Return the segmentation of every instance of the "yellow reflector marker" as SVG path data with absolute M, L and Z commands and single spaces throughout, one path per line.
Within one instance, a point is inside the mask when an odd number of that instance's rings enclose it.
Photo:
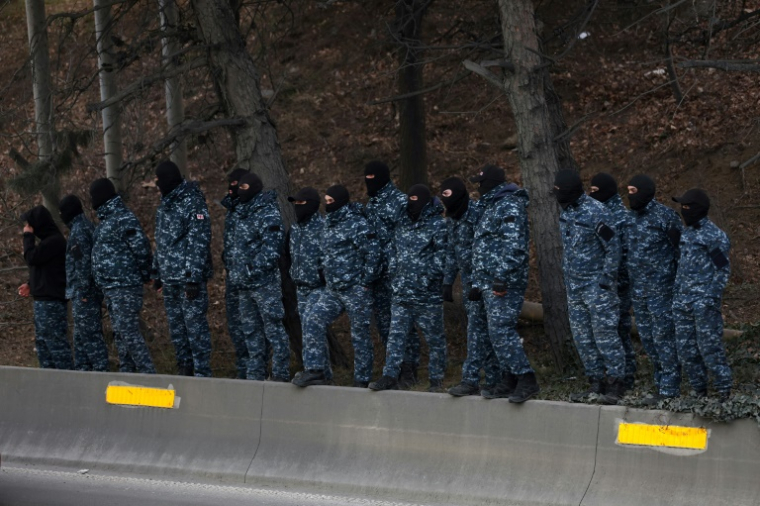
M 707 448 L 708 430 L 701 428 L 625 423 L 620 423 L 618 433 L 618 443 L 622 445 L 628 445 L 677 448 L 703 450 Z
M 126 386 L 108 385 L 106 395 L 106 402 L 110 404 L 154 407 L 163 408 L 173 408 L 175 401 L 175 390 L 169 389 L 152 388 L 133 386 Z

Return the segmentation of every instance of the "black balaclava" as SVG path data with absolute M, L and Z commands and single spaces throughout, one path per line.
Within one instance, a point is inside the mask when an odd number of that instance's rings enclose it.
M 418 200 L 413 200 L 409 199 L 407 202 L 407 213 L 412 221 L 416 222 L 419 218 L 423 209 L 431 200 L 431 193 L 428 187 L 422 184 L 418 184 L 411 187 L 408 192 L 408 197 L 416 196 Z
M 334 199 L 333 203 L 324 205 L 327 213 L 331 213 L 338 210 L 349 203 L 350 197 L 348 190 L 342 185 L 333 185 L 327 189 L 326 194 Z
M 372 161 L 367 164 L 364 170 L 366 187 L 368 196 L 373 197 L 384 187 L 390 182 L 390 172 L 388 166 L 384 163 L 380 161 Z M 368 175 L 374 175 L 374 178 L 370 179 L 367 178 Z
M 157 180 L 157 185 L 161 192 L 162 196 L 166 196 L 179 186 L 184 180 L 184 179 L 177 165 L 171 161 L 162 161 L 157 167 L 155 173 Z
M 304 223 L 305 222 L 318 211 L 320 203 L 319 193 L 315 188 L 307 187 L 298 191 L 295 196 L 289 196 L 288 200 L 294 203 L 295 213 L 298 223 Z M 295 204 L 298 201 L 305 201 L 305 204 Z
M 648 176 L 642 174 L 635 176 L 629 181 L 628 186 L 636 187 L 638 191 L 634 194 L 628 194 L 629 203 L 632 210 L 639 211 L 643 210 L 655 197 L 656 186 L 654 181 Z
M 470 178 L 470 181 L 474 183 L 479 183 L 478 191 L 481 196 L 483 196 L 493 189 L 506 182 L 504 169 L 494 165 L 486 165 L 481 170 L 478 175 Z
M 565 209 L 576 202 L 584 193 L 582 181 L 578 173 L 574 170 L 564 169 L 557 172 L 554 183 L 555 188 L 554 191 L 558 203 Z
M 34 234 L 41 240 L 52 235 L 61 233 L 48 209 L 41 205 L 33 208 L 22 215 L 22 220 L 28 223 L 34 230 Z
M 682 204 L 681 213 L 686 226 L 692 226 L 708 215 L 710 204 L 710 200 L 707 194 L 702 189 L 691 189 L 680 197 L 673 197 L 674 201 Z M 684 209 L 683 205 L 688 205 L 690 209 Z
M 446 209 L 447 216 L 455 220 L 459 219 L 463 216 L 467 209 L 469 204 L 469 195 L 464 180 L 458 177 L 452 177 L 445 180 L 441 183 L 441 199 Z M 451 192 L 448 196 L 443 194 Z
M 227 178 L 228 180 L 228 192 L 231 196 L 232 200 L 238 198 L 238 190 L 239 182 L 242 177 L 250 171 L 242 168 L 236 168 L 229 173 Z
M 260 178 L 255 173 L 248 172 L 241 177 L 238 183 L 238 188 L 237 192 L 240 199 L 241 203 L 246 203 L 250 201 L 259 193 L 263 190 L 263 184 Z M 249 188 L 245 190 L 240 187 L 244 184 L 248 184 Z
M 66 195 L 59 203 L 59 209 L 62 222 L 68 225 L 77 216 L 83 213 L 82 203 L 76 195 Z
M 89 191 L 93 209 L 96 210 L 117 195 L 114 185 L 109 179 L 105 178 L 95 180 L 90 186 Z
M 617 182 L 612 175 L 605 173 L 598 173 L 590 180 L 590 185 L 599 189 L 588 194 L 595 199 L 603 203 L 607 201 L 617 194 L 618 190 L 617 186 Z

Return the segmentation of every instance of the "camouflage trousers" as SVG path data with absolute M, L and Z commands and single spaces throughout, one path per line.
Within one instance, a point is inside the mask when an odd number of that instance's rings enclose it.
M 371 288 L 373 313 L 375 321 L 383 346 L 387 346 L 388 337 L 390 332 L 392 316 L 391 312 L 392 300 L 392 287 L 390 277 L 386 274 L 374 283 Z M 404 357 L 403 361 L 412 364 L 416 369 L 420 364 L 420 342 L 418 334 L 412 329 L 407 337 Z
M 138 286 L 125 287 L 106 289 L 104 294 L 106 298 L 119 354 L 120 362 L 124 361 L 123 370 L 120 363 L 120 370 L 154 374 L 156 373 L 148 348 L 139 328 L 140 314 L 143 303 L 143 286 Z
M 72 315 L 74 323 L 74 364 L 76 370 L 106 372 L 108 371 L 108 351 L 103 336 L 101 306 L 104 297 L 99 291 L 87 294 L 77 294 L 71 299 L 72 305 Z
M 508 287 L 506 295 L 500 296 L 494 295 L 492 291 L 487 289 L 482 292 L 487 318 L 490 340 L 502 371 L 518 375 L 534 372 L 523 349 L 522 339 L 517 332 L 516 328 L 524 300 L 525 288 L 514 288 Z
M 248 357 L 246 377 L 250 380 L 265 380 L 267 376 L 267 364 L 268 360 L 267 341 L 273 350 L 272 363 L 272 376 L 276 378 L 290 380 L 290 345 L 289 338 L 283 326 L 284 310 L 281 287 L 278 283 L 255 288 L 239 287 L 238 316 L 242 329 L 248 351 Z
M 672 307 L 672 295 L 666 291 L 665 293 L 653 293 L 635 297 L 633 303 L 639 337 L 653 367 L 655 383 L 661 395 L 669 397 L 680 396 L 681 372 L 676 345 Z
M 720 299 L 708 297 L 690 300 L 676 297 L 673 304 L 673 314 L 675 322 L 676 344 L 680 360 L 686 371 L 693 389 L 697 391 L 706 391 L 708 383 L 708 371 L 712 378 L 714 387 L 719 393 L 730 392 L 732 385 L 732 372 L 727 360 L 722 340 L 723 334 L 723 321 L 721 312 Z
M 39 362 L 42 368 L 70 370 L 74 368 L 71 348 L 67 338 L 67 301 L 50 301 L 34 300 L 35 343 Z
M 587 378 L 602 380 L 606 376 L 610 378 L 625 379 L 625 352 L 618 331 L 619 309 L 619 300 L 615 292 L 601 288 L 597 283 L 587 285 L 573 289 L 568 288 L 568 300 L 569 318 L 575 344 L 584 366 Z
M 211 351 L 211 336 L 207 319 L 208 297 L 207 285 L 204 281 L 200 286 L 199 296 L 191 300 L 185 296 L 185 285 L 174 285 L 164 284 L 162 292 L 171 339 L 175 349 L 177 364 L 180 369 L 184 368 L 189 369 L 192 364 L 195 377 L 211 377 L 212 373 L 210 365 Z
M 444 331 L 443 312 L 443 304 L 400 301 L 394 301 L 391 308 L 392 315 L 390 332 L 386 349 L 386 357 L 383 375 L 398 378 L 401 371 L 401 365 L 404 360 L 404 353 L 407 347 L 407 339 L 411 332 L 416 334 L 415 325 L 425 337 L 429 351 L 429 361 L 428 368 L 430 380 L 442 380 L 445 374 L 446 362 L 446 343 Z
M 343 290 L 334 290 L 327 288 L 321 290 L 318 296 L 310 306 L 304 319 L 305 323 L 303 335 L 303 357 L 305 370 L 323 370 L 328 359 L 326 355 L 326 330 L 343 312 L 347 313 L 350 323 L 351 336 L 354 353 L 354 380 L 358 382 L 368 382 L 371 378 L 373 362 L 373 347 L 370 334 L 370 324 L 372 309 L 372 299 L 370 290 L 362 286 L 357 285 Z
M 247 368 L 249 356 L 239 312 L 240 290 L 232 284 L 227 279 L 225 285 L 225 301 L 227 324 L 228 332 L 235 351 L 236 359 L 237 379 L 245 379 L 247 376 Z
M 618 325 L 618 331 L 624 351 L 625 363 L 625 378 L 632 386 L 637 369 L 636 355 L 631 336 L 632 324 L 631 307 L 632 309 L 632 292 L 629 282 L 618 284 L 618 294 L 620 315 Z
M 318 300 L 320 295 L 325 289 L 324 287 L 315 288 L 303 287 L 297 287 L 298 310 L 302 328 L 302 334 L 305 327 L 306 317 L 310 308 Z M 325 361 L 324 366 L 320 369 L 324 371 L 325 377 L 329 380 L 333 380 L 333 372 L 331 367 L 328 342 L 325 335 Z M 304 345 L 303 350 L 304 357 L 306 353 L 306 348 Z M 303 358 L 305 364 L 306 358 Z
M 466 293 L 464 291 L 465 298 L 464 304 L 467 315 L 467 356 L 462 367 L 462 381 L 477 386 L 480 382 L 480 370 L 485 369 L 485 380 L 487 385 L 495 385 L 501 382 L 501 371 L 498 359 L 494 351 L 488 331 L 488 320 L 483 300 L 477 301 L 466 300 Z

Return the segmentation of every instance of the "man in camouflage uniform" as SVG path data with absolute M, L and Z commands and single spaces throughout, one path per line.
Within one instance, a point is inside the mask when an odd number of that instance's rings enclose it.
M 680 196 L 672 199 L 681 204 L 681 212 L 686 226 L 680 238 L 680 256 L 675 283 L 673 307 L 678 355 L 687 373 L 693 389 L 699 397 L 707 394 L 708 372 L 712 376 L 713 384 L 721 402 L 729 398 L 732 386 L 732 374 L 722 342 L 723 322 L 721 311 L 721 297 L 730 276 L 730 264 L 729 260 L 730 242 L 726 234 L 707 217 L 710 205 L 709 197 L 701 189 L 693 189 Z
M 93 244 L 94 226 L 84 214 L 80 199 L 74 195 L 68 195 L 59 202 L 60 217 L 70 230 L 66 252 L 66 298 L 72 301 L 72 314 L 74 325 L 74 362 L 76 370 L 107 372 L 108 368 L 108 351 L 103 337 L 101 307 L 103 299 L 101 291 L 96 287 L 92 274 L 91 252 Z
M 382 161 L 372 161 L 365 166 L 365 182 L 369 199 L 366 208 L 367 217 L 371 226 L 377 234 L 382 250 L 379 277 L 371 287 L 374 318 L 383 344 L 387 345 L 391 319 L 392 290 L 391 279 L 388 269 L 394 249 L 392 243 L 395 228 L 404 215 L 408 200 L 407 195 L 398 189 L 391 180 L 389 168 Z M 407 338 L 407 346 L 401 368 L 400 379 L 402 388 L 412 387 L 417 381 L 417 370 L 420 358 L 420 344 L 419 337 L 412 327 Z
M 392 283 L 393 294 L 391 327 L 386 352 L 386 359 L 382 377 L 369 385 L 370 389 L 378 391 L 398 388 L 398 378 L 403 360 L 407 337 L 415 324 L 425 336 L 429 350 L 429 392 L 441 392 L 446 363 L 446 345 L 443 321 L 442 281 L 445 267 L 447 236 L 446 226 L 441 214 L 441 203 L 431 198 L 430 190 L 424 185 L 413 185 L 409 191 L 406 212 L 395 228 L 393 243 L 394 249 L 389 267 Z
M 633 222 L 628 235 L 628 264 L 633 294 L 633 305 L 639 337 L 653 367 L 657 394 L 650 399 L 657 401 L 662 397 L 676 397 L 680 395 L 681 375 L 675 340 L 675 333 L 672 308 L 674 282 L 678 265 L 678 245 L 682 231 L 681 221 L 675 211 L 654 200 L 656 189 L 654 180 L 645 175 L 637 175 L 628 182 L 628 196 Z
M 321 261 L 320 267 L 325 277 L 326 285 L 307 311 L 303 336 L 303 354 L 305 371 L 294 378 L 293 383 L 298 386 L 322 385 L 328 382 L 324 368 L 327 362 L 326 351 L 326 328 L 345 311 L 349 317 L 354 355 L 354 387 L 367 387 L 372 373 L 373 349 L 370 334 L 372 303 L 370 287 L 376 279 L 381 253 L 378 241 L 359 205 L 351 202 L 348 190 L 343 185 L 335 185 L 327 189 L 325 197 L 326 218 L 320 239 Z
M 140 312 L 143 304 L 143 284 L 150 281 L 152 258 L 149 241 L 135 215 L 126 207 L 109 179 L 103 178 L 93 182 L 90 187 L 91 201 L 100 221 L 94 232 L 92 254 L 92 269 L 95 283 L 103 292 L 107 301 L 114 332 L 122 341 L 119 352 L 120 370 L 129 371 L 134 367 L 140 373 L 156 373 L 146 344 L 139 327 Z
M 616 288 L 621 252 L 620 239 L 611 225 L 614 221 L 612 214 L 598 201 L 585 195 L 580 177 L 575 171 L 561 170 L 556 175 L 554 189 L 557 200 L 563 209 L 560 216 L 560 230 L 564 249 L 563 266 L 568 299 L 569 317 L 574 340 L 590 383 L 590 389 L 574 399 L 580 399 L 592 394 L 603 395 L 602 402 L 615 405 L 625 393 L 625 352 L 618 333 L 619 303 Z
M 155 231 L 156 249 L 153 265 L 154 288 L 162 292 L 171 337 L 175 350 L 179 375 L 203 377 L 211 377 L 211 337 L 207 318 L 208 302 L 207 280 L 212 276 L 211 253 L 211 228 L 208 210 L 204 196 L 196 182 L 185 181 L 177 165 L 170 161 L 163 161 L 156 169 L 156 183 L 162 195 L 156 214 L 156 226 Z
M 633 387 L 637 368 L 636 355 L 631 338 L 632 321 L 631 314 L 632 301 L 630 280 L 628 270 L 628 239 L 632 222 L 632 218 L 623 203 L 618 191 L 617 181 L 608 173 L 599 173 L 591 178 L 589 195 L 603 204 L 612 214 L 614 221 L 611 225 L 619 235 L 621 247 L 620 265 L 618 270 L 617 289 L 620 315 L 618 325 L 618 331 L 625 354 L 625 385 L 627 390 Z
M 269 342 L 273 350 L 271 381 L 286 382 L 290 380 L 290 342 L 283 326 L 284 310 L 282 301 L 281 278 L 278 263 L 283 248 L 284 230 L 276 195 L 273 190 L 264 191 L 261 179 L 253 173 L 246 173 L 240 178 L 237 190 L 239 201 L 235 209 L 237 217 L 230 249 L 224 253 L 229 275 L 229 281 L 239 293 L 239 316 L 248 350 L 247 380 L 266 380 L 268 356 L 267 358 L 265 341 Z
M 303 330 L 305 326 L 308 310 L 318 299 L 325 286 L 324 274 L 320 268 L 322 255 L 320 246 L 320 242 L 325 220 L 319 212 L 320 199 L 318 190 L 308 187 L 302 189 L 294 196 L 289 196 L 288 200 L 294 204 L 296 220 L 288 231 L 287 246 L 290 267 L 289 271 L 296 287 L 298 303 L 298 310 Z M 324 368 L 323 369 L 327 382 L 332 382 L 333 375 L 329 359 L 329 351 L 326 347 Z M 303 354 L 310 353 L 310 349 L 303 347 Z
M 237 379 L 247 379 L 247 368 L 249 356 L 244 333 L 240 319 L 239 309 L 240 293 L 238 289 L 229 279 L 229 272 L 230 266 L 227 255 L 233 248 L 233 241 L 238 218 L 236 208 L 239 202 L 238 191 L 239 179 L 250 171 L 240 168 L 235 168 L 228 174 L 228 193 L 220 203 L 227 209 L 225 219 L 222 257 L 226 272 L 225 281 L 225 305 L 228 331 L 236 354 Z
M 486 311 L 490 339 L 505 379 L 490 390 L 482 390 L 482 397 L 489 399 L 506 397 L 513 403 L 525 402 L 539 392 L 535 374 L 528 360 L 516 329 L 527 287 L 529 263 L 529 233 L 527 209 L 529 201 L 527 191 L 511 183 L 506 183 L 504 169 L 488 164 L 475 176 L 470 179 L 472 183 L 479 183 L 480 203 L 482 215 L 475 229 L 472 254 L 473 282 L 468 298 L 475 301 L 483 299 Z
M 65 256 L 67 243 L 48 210 L 42 206 L 36 206 L 21 217 L 25 224 L 23 231 L 23 245 L 24 257 L 29 267 L 29 282 L 19 286 L 19 295 L 26 297 L 31 295 L 34 299 L 35 342 L 40 366 L 44 368 L 65 369 L 73 369 L 71 349 L 67 337 L 67 304 L 65 296 L 66 283 Z M 37 243 L 35 236 L 39 239 Z
M 480 370 L 485 368 L 486 390 L 490 390 L 502 380 L 499 364 L 494 352 L 488 333 L 487 317 L 483 300 L 470 301 L 467 297 L 473 286 L 472 269 L 472 248 L 475 230 L 482 214 L 482 210 L 477 202 L 471 201 L 464 181 L 456 176 L 445 180 L 441 184 L 441 199 L 446 208 L 447 240 L 446 266 L 443 282 L 443 300 L 453 302 L 452 286 L 459 272 L 464 302 L 467 315 L 467 356 L 462 367 L 462 380 L 460 384 L 449 389 L 448 393 L 455 396 L 480 395 Z

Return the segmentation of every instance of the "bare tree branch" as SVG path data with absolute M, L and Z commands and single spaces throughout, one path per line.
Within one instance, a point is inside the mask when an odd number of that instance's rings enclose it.
M 464 67 L 473 73 L 479 75 L 485 79 L 490 84 L 502 91 L 504 90 L 504 81 L 492 72 L 481 65 L 470 60 L 464 60 L 463 63 Z
M 724 71 L 731 72 L 760 72 L 760 63 L 756 60 L 686 60 L 678 63 L 678 68 L 713 68 Z
M 432 86 L 417 91 L 399 95 L 393 97 L 389 97 L 369 102 L 368 105 L 378 105 L 386 103 L 399 101 L 416 96 L 429 93 L 437 90 L 446 86 L 455 84 L 471 74 L 470 72 L 462 72 L 450 80 L 444 81 Z

